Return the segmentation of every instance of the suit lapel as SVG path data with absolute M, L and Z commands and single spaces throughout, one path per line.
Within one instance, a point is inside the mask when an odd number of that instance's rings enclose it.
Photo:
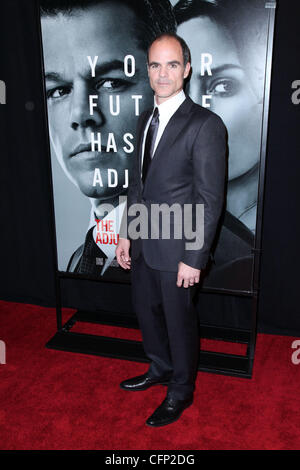
M 139 173 L 141 176 L 142 166 L 142 150 L 143 138 L 146 124 L 149 119 L 152 112 L 152 110 L 148 110 L 145 114 L 141 122 L 139 130 L 137 134 L 137 152 L 139 164 Z
M 162 157 L 165 149 L 170 147 L 173 143 L 186 123 L 187 115 L 190 111 L 193 104 L 193 101 L 188 97 L 186 97 L 185 101 L 184 101 L 170 119 L 162 135 L 158 145 L 153 156 L 151 164 L 147 173 L 151 173 L 151 168 L 155 165 L 157 160 Z

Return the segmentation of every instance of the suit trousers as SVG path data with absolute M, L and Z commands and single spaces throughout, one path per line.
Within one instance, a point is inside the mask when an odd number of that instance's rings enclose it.
M 197 371 L 199 352 L 199 339 L 197 314 L 192 299 L 193 288 L 178 287 L 176 283 L 177 279 L 177 273 L 152 269 L 146 262 L 141 252 L 137 259 L 132 259 L 132 294 L 133 304 L 142 334 L 144 351 L 150 362 L 148 373 L 150 377 L 170 376 L 167 394 L 179 400 L 188 398 L 193 395 Z

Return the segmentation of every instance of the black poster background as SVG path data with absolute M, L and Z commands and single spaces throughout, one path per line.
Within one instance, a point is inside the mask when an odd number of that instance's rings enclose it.
M 80 9 L 77 1 L 61 2 L 51 1 L 41 2 L 41 22 L 51 154 L 58 260 L 58 269 L 96 279 L 129 280 L 129 274 L 121 269 L 113 258 L 118 234 L 116 212 L 118 196 L 126 194 L 134 157 L 135 130 L 138 114 L 153 105 L 153 93 L 149 86 L 145 64 L 147 39 L 142 44 L 139 38 L 141 30 L 146 37 L 147 10 L 137 13 L 137 2 L 95 2 Z M 203 283 L 204 287 L 238 291 L 252 291 L 253 249 L 255 239 L 264 91 L 269 12 L 263 0 L 227 0 L 212 2 L 199 0 L 192 2 L 173 2 L 178 31 L 191 48 L 193 72 L 185 90 L 194 101 L 209 108 L 221 116 L 228 130 L 228 174 L 226 203 L 213 246 L 214 259 L 207 268 Z M 167 2 L 152 1 L 154 12 L 160 19 L 159 31 L 171 31 L 175 29 Z M 101 151 L 91 160 L 83 153 L 88 147 L 78 149 L 78 145 L 92 142 L 91 132 L 96 140 L 101 135 Z M 112 211 L 100 222 L 99 210 L 107 203 L 112 204 Z M 118 67 L 101 70 L 101 64 L 119 62 Z M 55 9 L 58 5 L 71 5 L 71 11 Z M 100 69 L 92 78 L 92 68 L 97 64 Z M 90 104 L 91 95 L 95 104 L 92 112 Z M 130 67 L 136 68 L 134 75 Z

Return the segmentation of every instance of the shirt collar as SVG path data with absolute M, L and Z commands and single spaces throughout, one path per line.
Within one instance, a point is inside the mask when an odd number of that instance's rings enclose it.
M 159 117 L 160 121 L 165 120 L 169 120 L 186 98 L 185 94 L 183 90 L 181 90 L 181 91 L 171 98 L 158 105 L 156 103 L 155 96 L 154 99 L 154 106 L 157 106 L 159 111 Z

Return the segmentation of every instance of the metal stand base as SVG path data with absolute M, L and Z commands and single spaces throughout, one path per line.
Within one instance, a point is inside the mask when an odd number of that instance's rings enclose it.
M 76 322 L 86 322 L 125 327 L 138 329 L 137 319 L 130 315 L 101 311 L 95 312 L 81 311 L 77 311 L 65 324 L 50 340 L 46 345 L 47 348 L 116 358 L 140 362 L 149 362 L 144 353 L 142 342 L 80 333 L 75 333 L 70 331 Z M 247 344 L 247 350 L 246 355 L 239 355 L 200 350 L 198 370 L 213 373 L 249 378 L 252 376 L 253 359 L 250 354 L 251 331 L 247 330 L 208 326 L 200 324 L 200 337 L 209 339 Z

